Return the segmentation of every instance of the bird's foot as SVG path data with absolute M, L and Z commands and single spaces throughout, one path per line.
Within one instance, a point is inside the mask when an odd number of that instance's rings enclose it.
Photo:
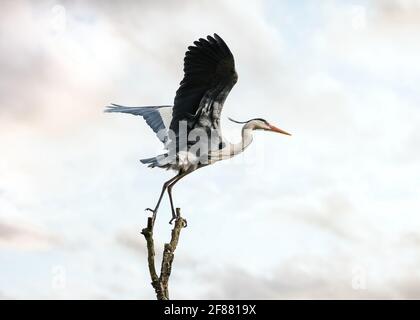
M 153 225 L 156 219 L 157 213 L 157 208 L 154 209 L 154 210 L 150 208 L 146 208 L 145 211 L 150 211 L 152 214 L 152 223 Z
M 184 224 L 183 228 L 187 227 L 187 220 L 183 218 L 181 218 L 180 209 L 181 208 L 176 208 L 176 213 L 174 212 L 172 212 L 172 217 L 170 221 L 169 220 L 169 224 L 172 224 L 172 222 L 178 219 L 182 219 Z
M 169 224 L 173 224 L 171 223 L 176 220 L 179 216 L 180 217 L 179 207 L 178 209 L 177 207 L 177 211 L 176 214 L 173 208 L 172 209 L 172 217 L 170 221 L 169 220 Z

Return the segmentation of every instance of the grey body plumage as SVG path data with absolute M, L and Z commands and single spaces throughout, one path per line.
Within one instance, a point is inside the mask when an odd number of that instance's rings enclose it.
M 238 77 L 235 68 L 234 57 L 225 42 L 216 34 L 205 39 L 201 38 L 188 48 L 184 60 L 184 76 L 176 93 L 174 105 L 138 107 L 129 107 L 113 104 L 107 108 L 104 112 L 119 112 L 142 116 L 168 151 L 158 156 L 139 160 L 152 168 L 157 167 L 176 170 L 178 174 L 164 184 L 158 202 L 154 209 L 147 209 L 153 212 L 153 221 L 155 220 L 158 209 L 165 191 L 168 190 L 172 213 L 172 220 L 176 218 L 171 191 L 175 183 L 193 171 L 218 161 L 228 159 L 243 151 L 252 141 L 252 131 L 257 129 L 275 131 L 284 134 L 288 133 L 269 124 L 266 120 L 258 118 L 244 122 L 242 133 L 242 142 L 235 144 L 231 144 L 222 137 L 220 126 L 220 117 L 224 103 L 229 93 L 237 81 Z

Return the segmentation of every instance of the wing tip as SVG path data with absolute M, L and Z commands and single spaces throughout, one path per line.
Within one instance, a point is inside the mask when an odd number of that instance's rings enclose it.
M 113 103 L 112 103 L 109 105 L 105 106 L 105 108 L 103 112 L 115 112 L 115 108 L 116 110 L 119 106 Z

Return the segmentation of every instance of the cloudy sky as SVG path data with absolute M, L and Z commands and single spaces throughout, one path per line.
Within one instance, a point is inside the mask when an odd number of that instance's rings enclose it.
M 102 112 L 104 106 L 112 102 L 131 105 L 171 104 L 182 74 L 182 59 L 187 46 L 198 38 L 216 32 L 224 38 L 234 54 L 239 78 L 226 103 L 222 118 L 223 131 L 234 143 L 239 140 L 241 126 L 225 121 L 227 116 L 243 120 L 260 116 L 294 134 L 292 138 L 258 131 L 251 147 L 238 157 L 195 172 L 174 188 L 175 200 L 190 224 L 182 233 L 175 259 L 170 285 L 172 298 L 266 299 L 323 298 L 420 298 L 420 131 L 419 58 L 420 0 L 283 1 L 195 0 L 171 1 L 2 1 L 0 5 L 0 298 L 154 299 L 147 269 L 144 239 L 139 233 L 146 221 L 145 208 L 155 205 L 161 185 L 172 173 L 144 167 L 137 160 L 161 153 L 160 143 L 141 118 Z M 155 232 L 159 249 L 169 238 L 170 209 L 166 201 L 160 212 Z

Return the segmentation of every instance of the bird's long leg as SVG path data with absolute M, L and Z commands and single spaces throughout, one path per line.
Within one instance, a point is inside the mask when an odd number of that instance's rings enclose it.
M 177 176 L 177 179 L 176 179 L 169 184 L 168 189 L 168 194 L 169 196 L 172 213 L 172 218 L 169 223 L 172 224 L 172 220 L 173 222 L 177 217 L 173 202 L 172 193 L 172 189 L 175 184 L 184 177 L 191 172 L 185 172 Z
M 153 224 L 154 224 L 156 217 L 156 215 L 160 205 L 162 199 L 165 191 L 172 182 L 177 180 L 176 179 L 179 177 L 179 174 L 165 182 L 163 185 L 161 193 L 157 203 L 155 207 L 155 209 L 146 208 L 146 210 L 151 211 L 153 214 L 152 218 Z

